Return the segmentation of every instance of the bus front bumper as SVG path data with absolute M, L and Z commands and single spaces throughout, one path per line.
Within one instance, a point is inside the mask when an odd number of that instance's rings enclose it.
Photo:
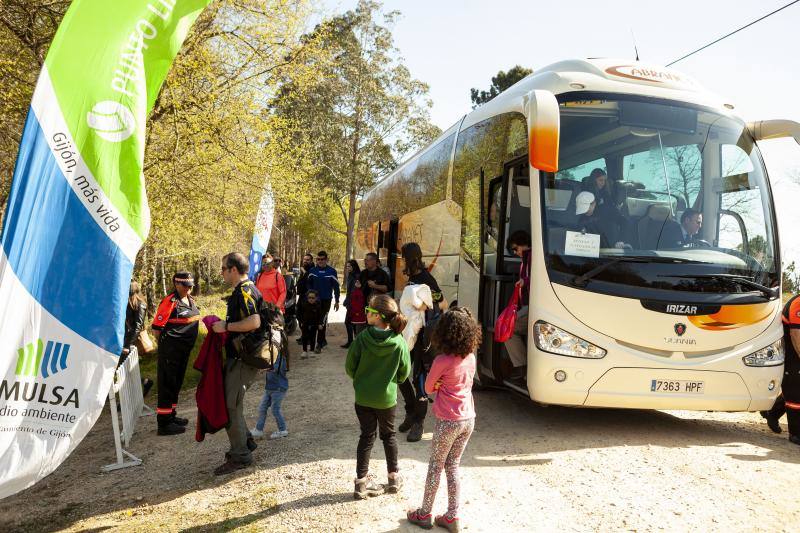
M 534 348 L 535 354 L 531 354 L 536 362 L 528 367 L 528 387 L 532 399 L 542 403 L 576 406 L 645 409 L 735 411 L 753 411 L 770 409 L 779 393 L 783 366 L 758 368 L 744 366 L 740 357 L 727 357 L 721 360 L 679 368 L 669 368 L 656 364 L 643 365 L 641 359 L 636 366 L 610 366 L 607 358 L 596 360 L 584 360 L 549 354 Z

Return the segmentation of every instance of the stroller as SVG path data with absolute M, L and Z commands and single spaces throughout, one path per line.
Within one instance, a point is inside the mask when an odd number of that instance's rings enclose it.
M 298 326 L 297 315 L 297 288 L 296 279 L 294 273 L 288 273 L 284 275 L 286 287 L 285 311 L 284 313 L 285 331 L 287 335 L 292 335 Z

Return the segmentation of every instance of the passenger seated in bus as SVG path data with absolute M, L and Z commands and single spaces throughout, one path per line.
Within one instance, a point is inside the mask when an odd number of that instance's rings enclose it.
M 609 248 L 609 242 L 600 225 L 599 219 L 596 215 L 596 201 L 593 193 L 587 191 L 583 191 L 576 196 L 575 203 L 575 213 L 578 217 L 573 229 L 583 233 L 596 234 L 600 235 L 600 248 Z
M 616 203 L 611 184 L 605 171 L 599 168 L 595 168 L 588 177 L 583 179 L 582 190 L 590 192 L 594 195 L 596 204 L 596 216 L 601 227 L 609 242 L 616 243 L 620 238 L 627 226 L 628 222 L 624 215 L 620 211 Z
M 511 234 L 506 243 L 506 247 L 515 255 L 521 258 L 519 278 L 515 285 L 520 288 L 521 292 L 520 306 L 518 311 L 513 336 L 504 343 L 510 359 L 514 368 L 520 368 L 527 365 L 527 349 L 523 337 L 528 332 L 528 309 L 530 285 L 531 263 L 531 237 L 526 231 L 518 230 Z

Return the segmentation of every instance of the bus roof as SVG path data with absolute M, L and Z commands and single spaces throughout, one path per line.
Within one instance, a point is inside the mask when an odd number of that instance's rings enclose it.
M 728 114 L 733 107 L 714 94 L 707 91 L 693 78 L 669 68 L 651 65 L 627 59 L 603 58 L 565 60 L 551 64 L 535 71 L 492 99 L 461 118 L 432 142 L 399 165 L 391 172 L 379 179 L 376 186 L 402 169 L 444 139 L 457 132 L 496 115 L 512 112 L 525 114 L 524 97 L 532 90 L 546 90 L 556 94 L 581 91 L 589 93 L 597 92 L 640 95 L 679 101 L 707 106 Z

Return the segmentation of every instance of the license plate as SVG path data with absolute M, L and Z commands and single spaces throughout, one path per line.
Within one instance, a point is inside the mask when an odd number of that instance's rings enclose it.
M 704 381 L 674 380 L 667 380 L 653 379 L 651 382 L 651 392 L 668 393 L 679 393 L 702 394 L 704 393 Z

